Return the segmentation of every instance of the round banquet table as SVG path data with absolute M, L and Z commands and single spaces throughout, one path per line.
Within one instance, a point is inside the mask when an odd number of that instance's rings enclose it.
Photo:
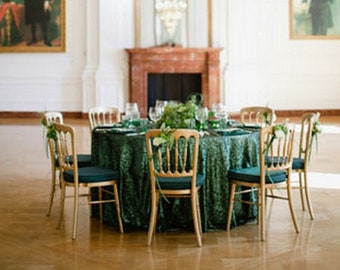
M 150 184 L 148 166 L 148 158 L 146 152 L 145 134 L 120 134 L 109 129 L 94 129 L 92 136 L 92 158 L 93 164 L 119 170 L 120 175 L 119 188 L 119 193 L 121 205 L 121 213 L 125 231 L 140 230 L 147 230 L 149 225 L 149 219 L 151 204 Z M 247 131 L 240 134 L 233 133 L 205 135 L 200 138 L 198 171 L 204 175 L 205 179 L 203 186 L 200 191 L 200 206 L 203 231 L 209 231 L 225 229 L 229 200 L 229 189 L 228 170 L 241 167 L 254 166 L 259 165 L 259 131 Z M 159 209 L 157 231 L 178 230 L 193 230 L 193 226 L 190 199 L 161 199 Z M 240 225 L 257 217 L 257 207 L 235 203 L 232 226 Z M 115 207 L 111 205 L 104 205 L 103 222 L 118 227 Z M 92 214 L 98 217 L 98 207 L 93 206 Z M 256 196 L 252 194 L 254 201 Z

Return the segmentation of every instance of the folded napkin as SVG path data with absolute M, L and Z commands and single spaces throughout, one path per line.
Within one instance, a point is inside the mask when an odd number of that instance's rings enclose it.
M 215 132 L 221 135 L 226 136 L 231 136 L 242 135 L 250 133 L 251 132 L 243 129 L 237 128 L 230 128 L 228 129 L 219 129 L 215 130 Z

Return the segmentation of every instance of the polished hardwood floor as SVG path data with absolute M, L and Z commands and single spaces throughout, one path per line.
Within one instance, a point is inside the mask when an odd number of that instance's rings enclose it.
M 267 224 L 267 239 L 264 243 L 259 240 L 257 223 L 251 223 L 234 228 L 229 232 L 223 231 L 207 232 L 203 234 L 203 248 L 197 248 L 194 232 L 158 232 L 152 247 L 146 247 L 147 231 L 119 233 L 118 229 L 100 223 L 97 219 L 89 217 L 89 208 L 86 204 L 81 207 L 77 240 L 71 241 L 72 204 L 67 202 L 63 228 L 56 230 L 58 211 L 59 191 L 50 217 L 46 217 L 51 172 L 43 141 L 43 134 L 39 119 L 0 119 L 0 269 L 8 270 L 35 269 L 203 269 L 340 269 L 339 251 L 340 247 L 340 143 L 340 117 L 325 117 L 321 119 L 323 126 L 323 133 L 319 136 L 318 151 L 314 150 L 310 168 L 311 191 L 315 214 L 315 220 L 310 220 L 308 213 L 302 211 L 298 195 L 298 191 L 294 192 L 295 199 L 294 203 L 301 232 L 295 234 L 286 202 L 269 201 Z M 64 119 L 65 123 L 71 124 L 76 128 L 79 152 L 90 153 L 90 134 L 87 120 Z

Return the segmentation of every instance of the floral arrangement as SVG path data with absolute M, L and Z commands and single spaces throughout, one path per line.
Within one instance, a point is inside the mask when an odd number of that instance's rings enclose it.
M 276 124 L 273 126 L 274 130 L 274 138 L 279 139 L 280 139 L 287 135 L 288 131 L 288 126 L 287 128 L 288 120 L 287 118 L 285 121 L 279 124 Z
M 163 146 L 165 145 L 169 147 L 170 148 L 172 148 L 174 141 L 173 132 L 174 134 L 175 129 L 171 129 L 170 127 L 166 127 L 164 123 L 161 127 L 162 130 L 159 136 L 155 137 L 153 141 L 153 145 L 157 147 L 160 147 L 162 144 Z
M 275 139 L 281 139 L 285 137 L 287 135 L 288 131 L 288 119 L 286 119 L 286 120 L 281 123 L 280 123 L 273 125 L 274 133 L 274 134 L 271 138 L 271 139 L 267 145 L 265 150 L 264 151 L 266 155 L 271 147 L 271 146 Z
M 322 131 L 322 129 L 321 122 L 319 120 L 320 114 L 318 111 L 315 115 L 314 122 L 312 130 L 312 137 L 310 145 L 310 149 L 311 149 L 309 153 L 309 158 L 308 156 L 309 160 L 311 155 L 312 149 L 312 145 L 315 138 L 316 144 L 316 151 L 318 151 L 318 133 L 319 135 Z
M 195 111 L 202 105 L 203 101 L 203 96 L 200 94 L 192 94 L 188 99 L 186 103 L 177 103 L 171 102 L 166 105 L 163 112 L 161 119 L 157 121 L 156 125 L 159 129 L 162 126 L 173 128 L 195 128 Z
M 154 138 L 153 145 L 157 147 L 164 146 L 166 145 L 170 148 L 172 148 L 174 141 L 173 135 L 174 131 L 178 128 L 195 128 L 195 114 L 196 110 L 200 107 L 203 102 L 203 96 L 200 94 L 192 94 L 188 99 L 186 103 L 177 103 L 171 102 L 166 105 L 163 112 L 161 119 L 156 122 L 156 127 L 162 129 L 162 130 L 158 137 Z
M 322 132 L 322 128 L 321 124 L 319 120 L 320 114 L 318 111 L 315 115 L 315 120 L 312 131 L 312 136 L 316 136 L 316 138 L 318 134 Z
M 47 157 L 48 155 L 48 139 L 53 139 L 55 142 L 57 139 L 57 132 L 54 123 L 48 123 L 45 117 L 44 118 L 44 113 L 41 113 L 41 123 L 44 127 L 43 134 L 45 145 L 45 149 Z
M 270 125 L 269 116 L 267 112 L 265 112 L 262 114 L 262 118 L 264 119 L 266 125 Z

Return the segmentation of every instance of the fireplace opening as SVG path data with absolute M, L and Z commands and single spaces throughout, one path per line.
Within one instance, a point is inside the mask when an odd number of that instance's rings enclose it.
M 182 102 L 186 102 L 189 96 L 194 93 L 202 93 L 202 78 L 201 73 L 148 73 L 147 87 L 148 89 L 148 108 L 155 105 L 155 100 L 172 100 Z

